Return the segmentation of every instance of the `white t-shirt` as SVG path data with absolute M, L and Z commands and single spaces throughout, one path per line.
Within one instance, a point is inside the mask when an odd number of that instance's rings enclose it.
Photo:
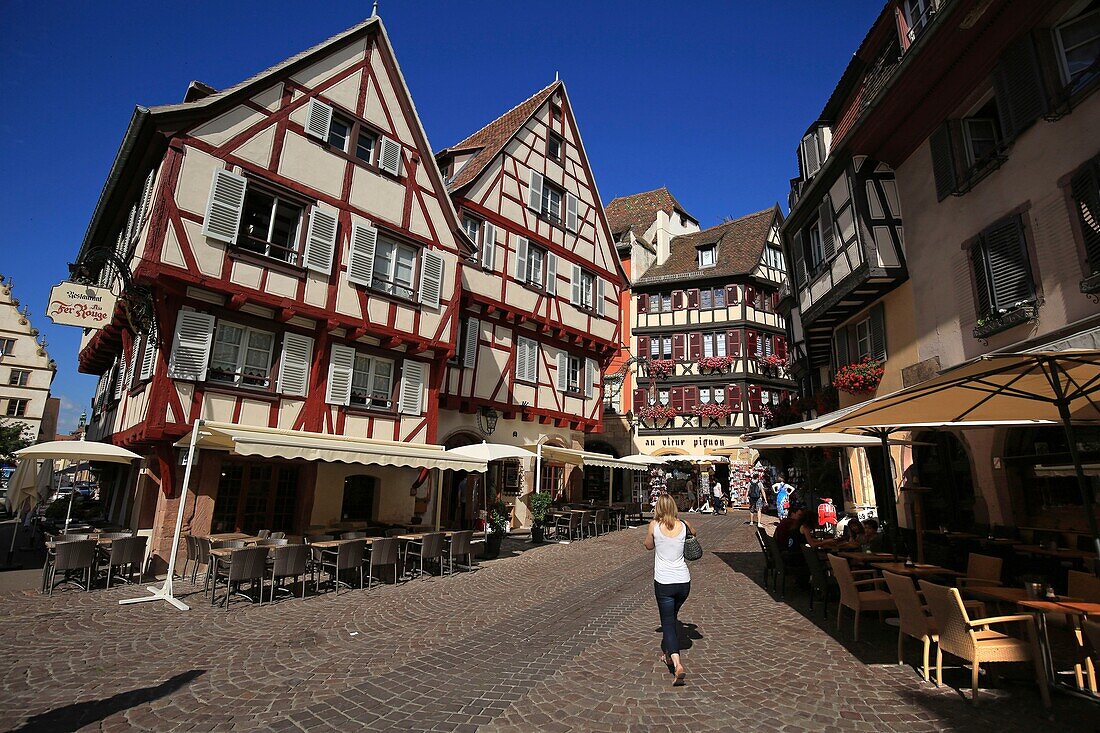
M 717 497 L 721 497 L 723 495 L 722 491 L 722 487 L 720 483 L 716 482 L 713 487 L 713 496 Z
M 654 555 L 654 580 L 659 583 L 666 584 L 690 582 L 690 573 L 684 558 L 684 544 L 687 534 L 686 525 L 679 520 L 679 532 L 673 537 L 666 536 L 661 530 L 660 525 L 654 522 L 653 533 L 655 550 Z

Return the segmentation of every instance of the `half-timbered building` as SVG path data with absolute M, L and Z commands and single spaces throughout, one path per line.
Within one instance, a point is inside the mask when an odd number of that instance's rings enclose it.
M 110 325 L 87 334 L 80 350 L 80 369 L 100 376 L 88 438 L 110 438 L 146 457 L 141 470 L 118 476 L 114 516 L 154 532 L 153 551 L 162 552 L 174 522 L 182 472 L 176 444 L 199 418 L 234 427 L 210 439 L 222 450 L 204 451 L 191 484 L 198 497 L 186 514 L 186 532 L 302 530 L 353 519 L 406 523 L 427 510 L 422 476 L 399 459 L 385 466 L 321 460 L 286 460 L 282 456 L 305 455 L 295 441 L 309 438 L 337 456 L 351 437 L 391 442 L 398 456 L 409 446 L 433 446 L 438 440 L 439 396 L 447 362 L 456 352 L 461 260 L 471 254 L 382 23 L 376 16 L 223 91 L 193 82 L 181 104 L 136 109 L 95 211 L 78 259 L 101 284 L 127 291 Z M 151 317 L 136 318 L 141 292 L 151 293 Z
M 23 437 L 32 441 L 53 440 L 56 432 L 58 402 L 50 397 L 50 388 L 56 372 L 56 364 L 47 352 L 45 340 L 31 322 L 28 306 L 22 305 L 13 293 L 13 281 L 0 274 L 0 420 L 6 424 L 23 426 Z
M 585 435 L 598 428 L 602 416 L 602 373 L 617 352 L 620 298 L 625 282 L 565 84 L 556 80 L 462 141 L 441 151 L 438 156 L 465 233 L 477 251 L 460 263 L 462 290 L 458 345 L 441 387 L 440 439 L 448 448 L 485 440 L 533 447 L 540 444 L 572 449 L 583 448 Z M 514 500 L 537 483 L 529 473 L 501 470 L 488 474 L 494 491 L 515 507 L 514 521 L 526 520 L 523 504 Z M 544 459 L 540 480 L 546 490 L 580 499 L 580 472 L 565 464 Z M 475 502 L 457 492 L 476 493 L 476 477 L 463 482 L 456 475 L 445 495 L 453 520 L 464 520 Z

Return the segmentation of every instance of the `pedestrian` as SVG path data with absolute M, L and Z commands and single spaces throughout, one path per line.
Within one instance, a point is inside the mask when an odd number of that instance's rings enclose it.
M 789 498 L 793 491 L 793 487 L 786 483 L 784 475 L 780 474 L 777 481 L 772 487 L 773 492 L 775 493 L 777 514 L 781 520 L 786 518 L 789 505 Z
M 678 614 L 690 592 L 690 573 L 684 557 L 684 545 L 688 532 L 695 534 L 695 529 L 677 517 L 677 506 L 669 495 L 662 495 L 657 502 L 654 519 L 650 523 L 644 545 L 648 550 L 654 550 L 654 591 L 661 622 L 662 638 L 662 660 L 674 678 L 674 686 L 684 685 L 686 673 L 680 655 L 678 628 Z
M 724 496 L 722 486 L 719 481 L 715 481 L 712 488 L 712 492 L 714 499 L 714 514 L 726 514 L 724 502 Z
M 749 525 L 762 526 L 762 514 L 765 501 L 765 485 L 759 475 L 754 475 L 749 484 L 748 491 L 748 499 L 750 507 L 750 518 Z

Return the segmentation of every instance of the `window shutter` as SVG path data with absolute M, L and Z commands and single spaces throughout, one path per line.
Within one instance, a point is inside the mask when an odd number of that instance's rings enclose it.
M 1071 179 L 1071 195 L 1075 203 L 1078 218 L 1081 228 L 1090 275 L 1100 272 L 1100 163 L 1093 162 Z
M 147 220 L 153 195 L 153 188 L 155 184 L 157 169 L 153 168 L 146 177 L 140 202 L 139 223 L 139 227 Z
M 577 197 L 569 193 L 566 193 L 566 227 L 568 231 L 575 232 L 579 231 L 578 201 Z
M 437 310 L 440 306 L 441 292 L 445 265 L 443 258 L 433 251 L 426 250 L 422 253 L 421 266 L 421 277 L 419 291 L 419 302 L 424 305 Z
M 637 357 L 643 357 L 648 358 L 650 355 L 651 341 L 649 336 L 639 336 L 637 340 L 638 346 L 638 352 Z
M 839 368 L 851 363 L 848 345 L 847 331 L 844 327 L 836 331 L 834 337 L 834 355 L 836 360 L 835 367 Z
M 137 372 L 139 352 L 141 347 L 142 338 L 141 335 L 136 335 L 131 345 L 131 354 L 127 369 L 125 380 L 125 387 L 128 389 L 133 383 L 134 378 Z
M 930 147 L 932 162 L 932 167 L 938 200 L 942 200 L 953 193 L 957 187 L 956 170 L 950 123 L 945 121 L 930 137 Z
M 558 353 L 557 358 L 557 387 L 559 392 L 568 392 L 568 354 L 563 351 Z
M 701 333 L 696 332 L 688 334 L 688 358 L 692 360 L 697 360 L 702 357 L 702 337 Z
M 380 145 L 379 166 L 382 170 L 397 176 L 401 176 L 401 168 L 403 157 L 402 145 L 398 142 L 388 137 L 383 136 L 380 140 Z
M 519 282 L 526 282 L 528 247 L 528 239 L 523 237 L 518 237 L 517 242 L 515 266 L 514 277 Z
M 787 348 L 787 342 L 785 336 L 775 336 L 775 352 L 777 356 L 785 359 L 788 355 Z M 883 349 L 885 355 L 885 346 Z
M 468 318 L 466 322 L 465 338 L 464 342 L 462 363 L 464 368 L 474 368 L 480 340 L 480 323 L 479 319 L 473 318 Z
M 604 279 L 597 277 L 595 280 L 596 289 L 595 296 L 595 308 L 597 316 L 603 317 L 605 313 L 604 290 Z
M 878 303 L 871 309 L 870 316 L 870 327 L 871 349 L 873 358 L 882 361 L 887 360 L 887 341 L 885 325 L 884 304 Z
M 727 355 L 733 357 L 737 357 L 741 356 L 740 351 L 740 332 L 737 330 L 732 330 L 727 332 Z
M 676 386 L 670 388 L 670 404 L 676 412 L 681 413 L 684 411 L 684 387 Z
M 674 290 L 672 293 L 672 305 L 674 310 L 683 310 L 686 306 L 686 293 L 682 290 Z
M 686 386 L 683 390 L 683 404 L 685 413 L 690 413 L 695 409 L 699 402 L 699 390 L 697 386 Z
M 481 257 L 481 266 L 488 270 L 493 270 L 495 257 L 496 241 L 496 235 L 495 226 L 488 222 L 484 222 L 483 227 L 481 249 L 480 253 Z
M 761 408 L 761 392 L 759 387 L 751 384 L 748 388 L 749 403 L 750 411 L 756 413 L 760 412 Z
M 373 275 L 373 263 L 377 240 L 377 230 L 373 227 L 355 224 L 352 229 L 347 270 L 349 282 L 367 286 L 372 285 Z
M 728 385 L 726 398 L 730 406 L 737 413 L 741 413 L 743 406 L 740 384 L 733 383 Z
M 993 70 L 992 79 L 1002 131 L 1007 141 L 1015 138 L 1048 111 L 1048 101 L 1033 40 L 1030 35 L 1025 35 L 1008 47 L 1001 56 Z
M 637 296 L 637 308 L 639 313 L 648 314 L 648 296 L 644 294 Z
M 686 291 L 686 304 L 688 308 L 697 309 L 700 307 L 700 290 L 697 288 L 693 288 Z
M 674 334 L 672 338 L 672 358 L 677 361 L 682 361 L 686 359 L 686 334 Z
M 545 265 L 546 269 L 545 278 L 545 290 L 548 295 L 556 295 L 557 279 L 557 269 L 558 257 L 551 253 L 547 252 L 545 256 Z
M 802 140 L 801 145 L 804 179 L 808 179 L 817 173 L 820 168 L 820 162 L 816 137 L 815 133 L 809 133 Z
M 988 259 L 995 308 L 1010 308 L 1018 302 L 1031 300 L 1034 294 L 1033 284 L 1021 217 L 1013 216 L 989 227 L 982 235 Z
M 174 379 L 202 381 L 206 375 L 215 319 L 213 315 L 192 311 L 180 311 L 177 316 L 176 328 L 169 365 L 169 376 Z
M 329 404 L 348 405 L 350 400 L 354 362 L 356 353 L 353 348 L 339 344 L 332 344 L 331 349 L 325 401 Z
M 290 332 L 284 333 L 277 389 L 280 393 L 295 396 L 305 396 L 307 391 L 314 340 L 310 337 Z
M 532 169 L 530 173 L 528 195 L 528 207 L 537 212 L 541 212 L 544 177 L 539 173 Z
M 124 388 L 126 380 L 126 362 L 124 359 L 124 353 L 121 353 L 116 356 L 115 363 L 115 373 L 116 377 L 114 385 L 113 396 L 115 400 L 120 400 L 124 392 Z
M 636 413 L 643 407 L 647 405 L 648 401 L 648 396 L 646 388 L 634 388 L 632 400 L 633 411 Z
M 819 208 L 819 219 L 823 249 L 826 260 L 830 260 L 835 254 L 835 240 L 833 215 L 830 197 L 826 194 Z
M 337 235 L 337 212 L 315 206 L 311 212 L 307 232 L 303 262 L 306 268 L 329 275 L 331 271 Z
M 203 226 L 203 234 L 210 238 L 228 243 L 235 243 L 239 231 L 247 183 L 244 177 L 223 169 L 216 169 L 213 176 L 206 214 Z
M 750 330 L 746 332 L 747 356 L 752 357 L 757 356 L 758 334 L 754 331 Z
M 305 127 L 306 134 L 322 140 L 327 140 L 333 114 L 333 107 L 313 97 L 309 102 Z
M 139 375 L 139 380 L 146 380 L 151 378 L 154 372 L 158 347 L 158 335 L 155 329 L 145 335 L 143 341 L 144 347 Z
M 582 301 L 582 286 L 581 288 L 582 268 L 577 264 L 571 264 L 571 303 L 574 305 L 580 305 Z
M 979 318 L 991 313 L 994 300 L 992 296 L 987 260 L 985 253 L 985 244 L 981 236 L 973 243 L 970 249 L 971 264 L 975 280 L 975 302 L 977 314 Z
M 726 285 L 726 298 L 727 306 L 740 302 L 740 292 L 738 286 L 734 285 Z
M 534 381 L 537 374 L 537 353 L 535 343 L 530 338 L 518 337 L 516 344 L 516 368 L 515 375 L 517 379 L 527 381 Z M 536 367 L 531 369 L 533 361 Z
M 796 290 L 801 288 L 807 281 L 808 278 L 805 261 L 802 232 L 796 232 L 793 238 L 791 247 L 793 262 L 792 266 L 794 278 L 794 285 Z
M 403 366 L 399 394 L 399 412 L 403 414 L 418 415 L 423 412 L 423 394 L 426 381 L 427 365 L 422 362 L 406 360 Z
M 528 375 L 529 380 L 537 384 L 539 380 L 538 370 L 539 346 L 537 342 L 533 340 L 529 340 L 528 342 L 526 371 Z

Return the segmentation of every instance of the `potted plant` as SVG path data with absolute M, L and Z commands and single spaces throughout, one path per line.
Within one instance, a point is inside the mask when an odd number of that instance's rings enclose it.
M 545 537 L 545 523 L 547 515 L 551 502 L 551 497 L 549 493 L 543 492 L 529 494 L 528 504 L 532 517 L 531 538 L 533 543 L 540 543 L 544 541 Z
M 499 556 L 502 542 L 504 537 L 508 532 L 510 524 L 510 514 L 503 502 L 499 502 L 490 510 L 487 520 L 487 531 L 485 545 L 485 557 L 491 559 Z

